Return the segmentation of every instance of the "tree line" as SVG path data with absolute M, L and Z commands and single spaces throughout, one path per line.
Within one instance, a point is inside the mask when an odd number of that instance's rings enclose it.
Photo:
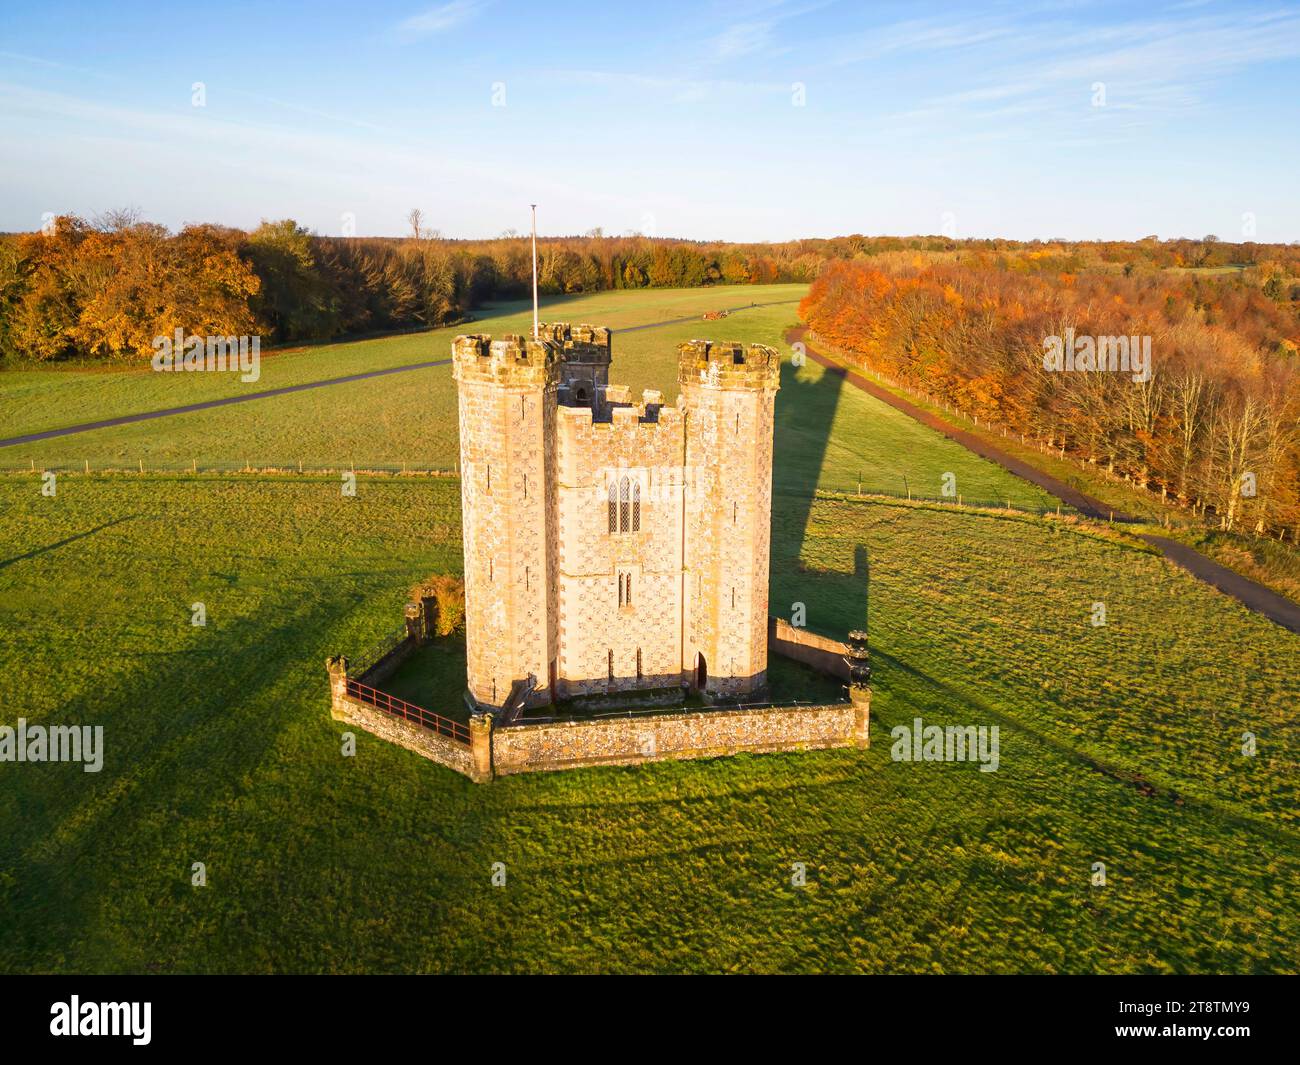
M 131 359 L 149 357 L 154 337 L 172 335 L 178 327 L 197 335 L 261 335 L 271 344 L 313 341 L 377 332 L 438 326 L 462 320 L 485 301 L 526 298 L 532 287 L 531 240 L 515 236 L 488 241 L 452 241 L 421 235 L 408 238 L 334 238 L 315 235 L 291 220 L 267 221 L 251 232 L 212 225 L 190 225 L 175 233 L 126 213 L 93 223 L 73 216 L 59 216 L 42 232 L 0 237 L 0 359 L 42 362 L 66 358 Z M 793 254 L 787 246 L 699 244 L 684 241 L 589 236 L 539 241 L 539 289 L 547 295 L 601 290 L 811 281 L 821 264 L 821 256 Z
M 934 256 L 901 253 L 827 265 L 799 309 L 814 332 L 876 371 L 914 386 L 962 411 L 1097 465 L 1203 513 L 1212 512 L 1222 527 L 1300 536 L 1300 269 L 1292 247 L 1271 246 L 1250 265 L 1227 274 L 1173 272 L 1098 258 L 1081 269 L 1064 270 L 1058 256 L 1038 250 Z M 1115 347 L 1150 337 L 1152 373 L 1113 372 Z M 1054 356 L 1065 341 L 1080 350 L 1079 365 L 1063 372 Z
M 531 241 L 513 232 L 491 240 L 446 240 L 424 231 L 421 212 L 411 212 L 412 236 L 403 238 L 326 237 L 310 232 L 292 220 L 266 221 L 251 231 L 200 223 L 172 232 L 126 209 L 90 221 L 69 215 L 56 218 L 41 232 L 0 236 L 0 359 L 10 362 L 66 359 L 129 360 L 150 357 L 153 339 L 182 329 L 195 335 L 261 335 L 268 344 L 286 344 L 405 329 L 430 328 L 463 320 L 486 301 L 525 298 L 531 287 Z M 631 235 L 608 238 L 597 229 L 587 235 L 539 240 L 539 287 L 545 295 L 603 290 L 814 281 L 830 263 L 909 253 L 938 256 L 975 254 L 1003 259 L 1005 268 L 1077 272 L 1114 264 L 1135 277 L 1172 267 L 1200 268 L 1261 261 L 1265 255 L 1299 273 L 1300 248 L 1220 242 L 1216 239 L 1072 244 L 1067 242 L 957 241 L 944 236 L 868 237 L 864 235 L 755 244 L 691 241 Z

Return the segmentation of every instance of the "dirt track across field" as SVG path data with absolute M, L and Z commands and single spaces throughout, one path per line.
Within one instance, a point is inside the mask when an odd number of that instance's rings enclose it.
M 1134 524 L 1138 519 L 1112 510 L 1102 503 L 999 448 L 978 436 L 951 424 L 938 415 L 921 408 L 808 346 L 805 326 L 787 331 L 786 340 L 790 343 L 802 342 L 808 357 L 854 386 L 958 443 L 979 456 L 1036 485 L 1088 517 Z M 1300 605 L 1257 582 L 1215 562 L 1190 546 L 1168 538 L 1151 534 L 1138 534 L 1142 540 L 1161 551 L 1165 557 L 1203 582 L 1235 598 L 1248 608 L 1290 631 L 1300 634 Z

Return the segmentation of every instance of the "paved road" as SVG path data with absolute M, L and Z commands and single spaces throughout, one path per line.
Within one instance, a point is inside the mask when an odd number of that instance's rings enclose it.
M 803 342 L 808 357 L 856 387 L 966 447 L 974 453 L 1033 483 L 1087 516 L 1105 520 L 1112 516 L 1116 522 L 1134 523 L 1140 519 L 1113 511 L 1104 504 L 972 434 L 921 408 L 808 346 L 805 326 L 786 332 L 788 343 Z M 1300 605 L 1257 582 L 1219 564 L 1188 545 L 1158 535 L 1139 534 L 1141 539 L 1161 551 L 1164 556 L 1203 582 L 1237 599 L 1250 609 L 1300 635 Z
M 324 387 L 353 382 L 399 373 L 449 365 L 452 359 L 442 359 L 398 366 L 222 398 L 174 407 L 142 412 L 0 439 L 0 448 L 45 440 L 101 429 L 284 395 Z M 699 314 L 614 330 L 614 334 L 651 329 L 700 320 Z M 729 313 L 754 308 L 781 305 L 800 302 L 798 300 L 763 302 L 728 309 Z

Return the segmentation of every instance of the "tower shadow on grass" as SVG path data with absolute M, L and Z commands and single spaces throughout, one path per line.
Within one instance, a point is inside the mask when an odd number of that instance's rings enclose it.
M 0 571 L 20 562 L 30 560 L 96 534 L 104 530 L 139 518 L 141 514 L 132 514 L 106 522 L 94 527 L 40 547 L 34 548 L 22 554 L 0 561 Z
M 796 604 L 804 604 L 805 628 L 842 641 L 850 630 L 867 628 L 869 585 L 869 552 L 865 543 L 854 544 L 852 570 L 828 567 L 823 558 L 806 559 L 805 549 L 815 537 L 812 527 L 816 488 L 830 443 L 830 435 L 845 383 L 842 376 L 825 371 L 815 377 L 783 360 L 781 371 L 781 388 L 776 397 L 774 443 L 770 598 L 770 613 L 789 619 L 797 612 Z

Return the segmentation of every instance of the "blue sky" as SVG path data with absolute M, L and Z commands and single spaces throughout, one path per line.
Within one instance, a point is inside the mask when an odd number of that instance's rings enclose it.
M 1260 242 L 1300 240 L 1300 7 L 1279 2 L 962 4 L 787 2 L 514 3 L 509 0 L 452 0 L 446 3 L 68 3 L 6 0 L 0 26 L 0 230 L 38 229 L 46 212 L 93 214 L 126 204 L 171 227 L 199 220 L 251 227 L 263 218 L 291 217 L 321 233 L 398 234 L 413 205 L 445 236 L 474 237 L 527 228 L 527 203 L 538 201 L 541 233 L 638 232 L 703 239 L 776 240 L 857 232 L 1088 239 L 1217 235 L 1240 240 L 1247 215 Z M 205 107 L 193 106 L 195 82 L 204 83 Z

